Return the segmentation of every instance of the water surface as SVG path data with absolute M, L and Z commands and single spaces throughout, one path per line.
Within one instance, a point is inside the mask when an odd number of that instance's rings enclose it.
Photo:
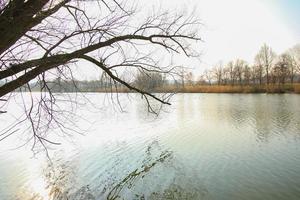
M 85 135 L 75 134 L 71 137 L 60 138 L 63 144 L 50 151 L 52 164 L 40 154 L 33 157 L 30 147 L 26 146 L 11 150 L 25 138 L 21 134 L 0 142 L 0 200 L 20 199 L 25 200 L 34 199 L 44 200 L 57 199 L 152 199 L 226 199 L 265 200 L 300 199 L 300 96 L 292 94 L 275 95 L 257 94 L 179 94 L 172 98 L 172 106 L 164 107 L 159 116 L 149 114 L 143 100 L 138 95 L 128 99 L 124 94 L 121 98 L 124 112 L 120 112 L 117 105 L 107 105 L 104 94 L 86 94 L 90 102 L 100 105 L 98 109 L 88 104 L 80 105 L 76 112 L 83 118 L 77 119 L 76 124 L 85 130 Z M 0 127 L 7 125 L 11 119 L 2 115 L 0 123 Z

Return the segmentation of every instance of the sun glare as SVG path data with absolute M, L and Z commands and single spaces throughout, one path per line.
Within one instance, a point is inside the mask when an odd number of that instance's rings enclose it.
M 40 198 L 41 196 L 42 200 L 50 200 L 49 193 L 49 192 L 46 185 L 45 180 L 44 182 L 43 178 L 39 178 L 35 180 L 30 184 L 30 185 L 32 192 L 32 193 L 37 194 Z

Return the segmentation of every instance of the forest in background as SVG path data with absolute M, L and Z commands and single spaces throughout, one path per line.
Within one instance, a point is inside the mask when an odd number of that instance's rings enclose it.
M 154 71 L 141 70 L 136 74 L 128 79 L 127 81 L 141 89 L 153 92 L 162 92 L 210 93 L 280 93 L 289 92 L 300 93 L 300 44 L 296 45 L 282 54 L 278 55 L 268 45 L 264 44 L 260 49 L 254 59 L 254 64 L 250 64 L 242 59 L 236 59 L 224 65 L 221 61 L 209 70 L 205 70 L 201 75 L 197 77 L 187 68 L 181 66 L 170 80 L 169 74 L 158 73 Z M 70 80 L 59 77 L 47 83 L 53 92 L 132 92 L 121 84 L 115 83 L 104 71 L 98 80 L 82 81 L 71 79 Z M 30 84 L 32 91 L 40 91 L 41 86 L 36 82 Z M 26 86 L 21 88 L 22 91 L 26 90 Z

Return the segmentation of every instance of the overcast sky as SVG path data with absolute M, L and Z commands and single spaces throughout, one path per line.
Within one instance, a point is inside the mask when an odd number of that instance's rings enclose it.
M 252 63 L 254 57 L 263 43 L 267 43 L 279 54 L 298 43 L 300 43 L 300 0 L 150 0 L 134 0 L 144 9 L 155 9 L 160 7 L 163 10 L 186 10 L 190 11 L 194 10 L 204 24 L 201 30 L 200 35 L 205 42 L 198 44 L 197 48 L 202 52 L 201 61 L 191 61 L 190 65 L 194 68 L 195 73 L 199 73 L 208 68 L 212 67 L 221 60 L 225 63 L 233 59 L 240 58 Z
M 272 47 L 278 54 L 300 42 L 300 0 L 184 0 L 165 0 L 161 1 L 157 0 L 155 2 L 162 5 L 162 7 L 168 9 L 195 8 L 197 13 L 204 24 L 202 31 L 202 37 L 205 42 L 198 47 L 203 49 L 202 62 L 201 66 L 205 68 L 213 65 L 221 60 L 225 62 L 237 58 L 242 58 L 251 63 L 253 58 L 262 44 L 266 43 Z

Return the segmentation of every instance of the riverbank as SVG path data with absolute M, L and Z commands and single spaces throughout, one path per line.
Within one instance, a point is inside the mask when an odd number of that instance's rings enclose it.
M 183 88 L 179 89 L 179 92 L 186 93 L 295 93 L 300 94 L 300 84 L 286 84 L 284 85 L 241 85 L 243 86 L 238 85 L 234 86 L 228 85 L 199 85 L 187 86 Z
M 276 85 L 272 84 L 266 85 L 268 84 L 260 85 L 227 85 L 187 85 L 183 87 L 174 85 L 170 85 L 158 88 L 150 89 L 143 89 L 152 93 L 275 93 L 291 93 L 300 94 L 300 83 L 296 83 L 294 84 L 288 84 L 280 85 L 276 84 Z M 134 93 L 136 92 L 125 87 L 118 87 L 117 90 L 114 86 L 113 88 L 91 88 L 82 90 L 78 89 L 70 90 L 64 90 L 63 88 L 59 91 L 52 91 L 55 93 L 74 93 L 76 92 L 89 93 Z M 37 89 L 31 91 L 35 92 L 39 92 L 41 90 Z M 26 92 L 26 89 L 22 90 Z
M 156 88 L 151 90 L 152 93 L 293 93 L 300 94 L 300 85 L 298 82 L 297 84 L 273 85 L 233 85 L 235 86 L 229 85 L 188 85 L 184 87 L 172 86 L 166 86 L 162 88 Z M 107 93 L 117 93 L 115 92 L 124 93 L 128 93 L 133 92 L 126 88 L 119 88 L 117 92 L 115 89 L 109 90 L 99 89 L 94 92 Z

